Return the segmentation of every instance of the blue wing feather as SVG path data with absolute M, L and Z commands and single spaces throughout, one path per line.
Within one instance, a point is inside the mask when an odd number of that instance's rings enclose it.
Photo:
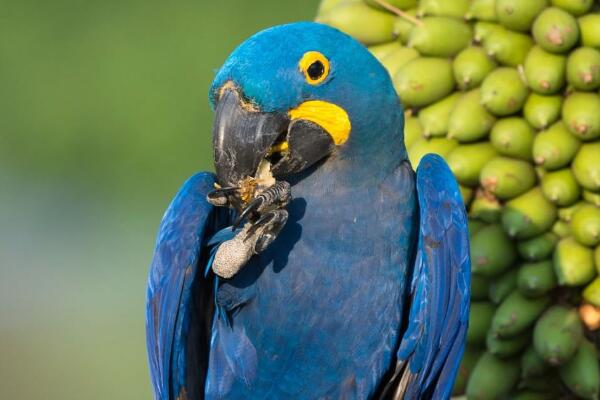
M 448 167 L 441 157 L 431 154 L 423 158 L 417 170 L 417 190 L 419 203 L 420 221 L 418 244 L 410 290 L 410 308 L 408 324 L 398 351 L 398 360 L 407 364 L 400 385 L 404 398 L 422 398 L 447 399 L 450 395 L 464 347 L 468 322 L 470 287 L 470 263 L 466 213 L 456 181 Z
M 146 315 L 147 346 L 151 378 L 156 400 L 174 399 L 183 394 L 192 398 L 201 398 L 208 359 L 208 346 L 210 335 L 210 320 L 212 316 L 212 280 L 202 275 L 206 253 L 206 238 L 217 230 L 220 224 L 218 212 L 206 201 L 206 194 L 214 188 L 214 175 L 207 173 L 198 173 L 186 181 L 168 208 L 161 223 L 148 279 Z

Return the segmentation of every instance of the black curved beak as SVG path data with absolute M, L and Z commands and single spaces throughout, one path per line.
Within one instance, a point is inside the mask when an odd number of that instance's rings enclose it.
M 271 172 L 277 177 L 299 172 L 330 154 L 335 147 L 332 137 L 318 124 L 302 119 L 291 120 L 288 113 L 263 112 L 247 101 L 236 87 L 230 84 L 223 87 L 215 105 L 215 116 L 213 128 L 213 141 L 214 161 L 218 182 L 223 187 L 237 187 L 242 179 L 255 176 L 260 164 L 265 158 L 271 165 Z
M 254 176 L 262 159 L 281 134 L 286 131 L 289 124 L 288 115 L 275 113 L 266 113 L 254 110 L 252 105 L 246 102 L 234 88 L 225 88 L 217 102 L 213 127 L 213 153 L 218 182 L 223 186 L 237 186 L 241 180 L 250 176 Z

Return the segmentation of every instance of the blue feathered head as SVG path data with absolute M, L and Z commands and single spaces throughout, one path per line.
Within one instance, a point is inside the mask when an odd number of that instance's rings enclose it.
M 399 161 L 407 157 L 403 142 L 403 110 L 387 71 L 360 43 L 342 32 L 322 24 L 303 22 L 274 27 L 258 33 L 243 43 L 232 53 L 218 72 L 210 90 L 210 101 L 216 113 L 213 134 L 215 165 L 218 179 L 222 185 L 235 185 L 242 179 L 254 175 L 263 160 L 267 159 L 275 176 L 295 174 L 324 159 L 341 159 L 369 165 L 375 160 L 392 157 Z

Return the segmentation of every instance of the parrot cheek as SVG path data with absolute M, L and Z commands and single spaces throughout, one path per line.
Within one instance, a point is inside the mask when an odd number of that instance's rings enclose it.
M 309 167 L 332 153 L 335 147 L 334 141 L 329 133 L 319 125 L 314 122 L 306 120 L 293 120 L 288 128 L 286 152 L 272 154 L 268 159 L 273 164 L 272 169 L 274 176 L 282 176 L 297 173 Z

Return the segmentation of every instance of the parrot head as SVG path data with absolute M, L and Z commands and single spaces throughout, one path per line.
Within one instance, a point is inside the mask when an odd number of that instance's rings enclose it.
M 350 160 L 376 168 L 392 158 L 397 162 L 407 157 L 403 141 L 403 110 L 387 71 L 360 43 L 338 30 L 316 23 L 303 22 L 279 26 L 257 33 L 239 46 L 229 57 L 218 72 L 210 90 L 210 102 L 215 112 L 213 131 L 214 163 L 220 185 L 235 186 L 243 179 L 255 176 L 261 164 L 266 160 L 274 177 L 278 178 L 298 173 L 325 159 Z

